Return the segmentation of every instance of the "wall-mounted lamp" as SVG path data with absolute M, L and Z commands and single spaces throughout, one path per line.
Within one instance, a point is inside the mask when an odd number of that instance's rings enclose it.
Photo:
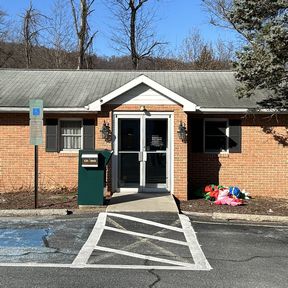
M 177 133 L 180 140 L 182 140 L 182 142 L 186 143 L 187 141 L 187 130 L 184 122 L 183 124 L 181 120 L 180 123 L 181 124 L 179 124 Z
M 102 135 L 102 139 L 105 139 L 106 142 L 110 142 L 111 140 L 112 133 L 110 128 L 109 123 L 106 123 L 105 120 L 102 126 L 102 129 L 100 131 Z

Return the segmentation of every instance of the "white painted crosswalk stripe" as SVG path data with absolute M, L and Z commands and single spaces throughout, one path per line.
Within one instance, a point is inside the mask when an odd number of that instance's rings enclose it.
M 188 246 L 187 242 L 171 239 L 157 236 L 131 231 L 124 230 L 107 226 L 105 226 L 105 230 L 112 231 L 129 235 L 141 237 L 152 239 L 165 242 L 181 245 Z
M 142 254 L 129 252 L 117 249 L 114 249 L 106 247 L 96 246 L 95 249 L 98 250 L 112 253 L 122 255 L 131 257 L 141 259 L 152 261 L 159 262 L 167 264 L 175 265 L 180 266 L 191 267 L 192 264 L 188 263 L 181 262 L 165 259 Z M 146 266 L 147 269 L 149 267 L 151 270 L 150 266 Z M 136 266 L 138 265 L 134 265 L 132 266 Z
M 176 271 L 180 266 L 182 270 L 211 270 L 212 268 L 208 262 L 199 244 L 194 230 L 188 217 L 184 215 L 179 215 L 182 228 L 171 226 L 156 222 L 140 218 L 127 215 L 112 213 L 105 213 L 107 216 L 119 218 L 154 226 L 165 229 L 183 233 L 187 242 L 142 233 L 124 230 L 107 226 L 106 226 L 101 219 L 97 227 L 101 226 L 101 229 L 93 229 L 93 230 L 89 238 L 89 244 L 94 237 L 95 241 L 94 249 L 97 250 L 125 256 L 153 261 L 160 263 L 173 265 L 175 266 L 161 266 L 163 265 L 153 266 L 153 269 L 166 269 L 172 267 Z M 100 246 L 97 244 L 101 236 L 99 233 L 103 233 L 104 230 L 112 231 L 125 234 L 152 239 L 175 244 L 188 246 L 193 260 L 194 260 L 194 264 L 190 263 L 170 260 L 132 252 Z M 150 265 L 116 265 L 106 264 L 106 266 L 102 264 L 89 264 L 74 260 L 73 265 L 81 265 L 98 268 L 103 268 L 132 269 L 152 269 Z M 87 250 L 81 249 L 76 258 L 81 259 L 87 259 Z M 81 256 L 82 251 L 85 255 L 85 257 Z M 91 255 L 93 251 L 91 251 Z
M 157 227 L 166 229 L 179 232 L 183 232 L 183 230 L 181 228 L 167 225 L 160 223 L 144 219 L 127 215 L 121 214 L 111 213 L 107 213 L 106 212 L 107 216 L 112 216 L 118 218 L 120 218 L 133 221 L 135 222 L 139 222 L 145 224 L 155 226 Z

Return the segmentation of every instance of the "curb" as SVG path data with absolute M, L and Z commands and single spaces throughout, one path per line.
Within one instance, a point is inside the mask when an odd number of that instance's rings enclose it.
M 228 221 L 239 220 L 255 222 L 273 222 L 288 223 L 288 216 L 279 216 L 261 215 L 245 214 L 223 213 L 211 212 L 213 213 L 204 213 L 198 212 L 182 211 L 182 213 L 190 216 L 210 218 L 214 220 L 226 220 Z M 67 216 L 67 209 L 30 209 L 16 210 L 10 209 L 12 210 L 0 210 L 0 217 L 11 217 L 34 216 Z M 73 215 L 79 215 L 97 213 L 106 211 L 106 207 L 103 207 L 99 207 L 83 209 L 70 209 L 73 213 Z
M 275 222 L 288 223 L 288 216 L 276 216 L 264 215 L 244 214 L 224 213 L 220 213 L 216 212 L 208 213 L 193 212 L 187 211 L 182 211 L 182 214 L 183 213 L 190 216 L 203 217 L 208 217 L 213 219 L 214 220 L 225 220 L 229 221 L 238 220 L 248 221 L 255 222 Z
M 12 209 L 10 210 L 0 210 L 0 217 L 12 217 L 33 216 L 64 216 L 68 215 L 67 213 L 67 209 L 24 209 L 22 210 Z M 79 215 L 97 213 L 106 211 L 106 207 L 94 207 L 96 208 L 78 209 L 69 209 L 70 212 L 71 210 L 73 215 Z

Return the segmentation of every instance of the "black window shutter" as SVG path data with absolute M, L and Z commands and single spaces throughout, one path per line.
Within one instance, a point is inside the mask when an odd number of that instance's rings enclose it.
M 95 120 L 93 119 L 84 119 L 83 122 L 83 137 L 84 135 L 83 142 L 83 149 L 95 149 Z
M 195 119 L 191 119 L 190 125 L 191 137 L 191 142 L 192 152 L 203 152 L 203 123 L 204 123 L 203 119 L 199 119 L 193 118 Z
M 59 151 L 58 138 L 58 119 L 46 119 L 46 151 L 49 152 L 57 152 Z
M 241 120 L 229 120 L 229 152 L 232 153 L 241 153 L 242 132 L 241 125 Z

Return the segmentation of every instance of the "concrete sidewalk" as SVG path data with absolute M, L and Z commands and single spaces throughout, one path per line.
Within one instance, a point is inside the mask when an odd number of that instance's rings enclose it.
M 173 197 L 170 193 L 140 193 L 122 192 L 120 193 L 114 193 L 111 199 L 107 208 L 107 212 L 165 212 L 178 213 L 178 209 Z

